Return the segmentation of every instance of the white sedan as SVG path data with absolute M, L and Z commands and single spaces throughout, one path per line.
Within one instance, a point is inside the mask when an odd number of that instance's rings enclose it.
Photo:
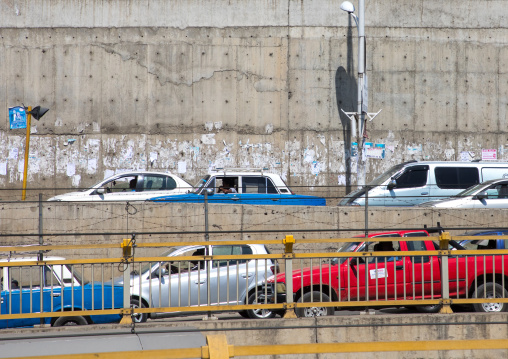
M 50 198 L 49 201 L 143 201 L 156 196 L 161 196 L 186 193 L 193 188 L 188 182 L 172 174 L 168 173 L 140 171 L 134 172 L 126 172 L 117 174 L 106 179 L 83 191 L 67 193 Z
M 482 208 L 508 208 L 508 179 L 503 179 L 489 180 L 469 188 L 452 197 L 426 202 L 419 205 L 418 207 L 445 208 L 473 208 L 477 209 Z

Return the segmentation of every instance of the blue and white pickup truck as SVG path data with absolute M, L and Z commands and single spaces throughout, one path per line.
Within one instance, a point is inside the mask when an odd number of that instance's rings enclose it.
M 227 169 L 223 170 L 216 170 L 200 179 L 190 192 L 186 194 L 171 195 L 154 197 L 149 199 L 149 201 L 159 202 L 188 203 L 204 203 L 206 192 L 210 204 L 220 203 L 262 205 L 289 205 L 322 206 L 326 206 L 326 199 L 321 197 L 304 195 L 298 195 L 293 193 L 278 174 L 264 172 L 262 169 Z
M 114 309 L 123 308 L 123 287 L 109 284 L 93 283 L 85 283 L 79 274 L 78 268 L 71 269 L 67 264 L 52 264 L 51 262 L 66 260 L 60 257 L 44 257 L 44 265 L 33 265 L 37 257 L 19 257 L 0 260 L 1 287 L 0 322 L 0 328 L 30 327 L 41 324 L 41 318 L 20 317 L 4 319 L 2 315 L 14 315 L 28 313 Z M 109 315 L 69 316 L 64 316 L 49 318 L 43 318 L 43 323 L 53 326 L 78 325 L 119 322 L 122 317 L 118 314 L 107 314 Z M 21 266 L 5 266 L 6 262 L 16 262 Z

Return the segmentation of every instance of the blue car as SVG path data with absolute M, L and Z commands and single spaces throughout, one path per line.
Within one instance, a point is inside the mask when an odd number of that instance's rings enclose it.
M 322 206 L 326 206 L 326 199 L 321 197 L 295 194 L 290 190 L 280 176 L 276 174 L 263 172 L 262 170 L 244 170 L 239 171 L 227 170 L 215 171 L 201 179 L 190 193 L 175 195 L 161 196 L 150 198 L 149 201 L 160 202 L 187 203 L 203 203 L 205 199 L 206 192 L 209 204 L 240 204 L 263 205 L 289 205 Z
M 508 239 L 489 239 L 491 240 L 483 239 L 478 240 L 465 240 L 459 241 L 460 245 L 469 250 L 494 249 L 508 249 Z M 489 231 L 482 230 L 467 232 L 461 235 L 468 236 L 489 236 L 504 235 L 508 235 L 508 229 L 504 229 L 502 230 L 487 230 Z
M 84 283 L 76 270 L 72 270 L 66 265 L 54 265 L 13 267 L 1 266 L 4 261 L 0 261 L 0 267 L 2 275 L 1 287 L 0 328 L 30 327 L 41 324 L 41 318 L 18 318 L 2 319 L 2 315 L 8 315 L 26 313 L 37 313 L 46 312 L 96 310 L 107 309 L 118 309 L 123 307 L 123 287 L 99 283 Z M 42 318 L 43 323 L 53 326 L 94 324 L 119 322 L 121 318 L 120 314 L 110 314 L 106 315 L 66 316 L 48 318 Z M 51 257 L 45 259 L 46 263 L 64 258 Z M 13 261 L 27 261 L 35 259 L 21 258 Z

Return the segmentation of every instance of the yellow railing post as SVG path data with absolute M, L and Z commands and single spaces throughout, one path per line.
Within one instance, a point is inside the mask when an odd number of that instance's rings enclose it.
M 234 357 L 234 349 L 233 345 L 228 345 L 226 336 L 223 333 L 218 335 L 207 335 L 206 337 L 208 345 L 201 347 L 202 351 L 201 358 L 217 359 L 229 359 L 230 357 Z
M 22 188 L 22 200 L 23 202 L 26 198 L 27 174 L 28 169 L 29 153 L 30 140 L 31 122 L 31 111 L 32 109 L 30 105 L 27 109 L 26 114 L 27 112 L 26 142 L 25 146 L 24 163 L 23 179 Z
M 294 303 L 293 288 L 293 271 L 292 260 L 294 256 L 293 249 L 293 245 L 296 241 L 292 235 L 287 235 L 283 240 L 283 244 L 285 245 L 285 251 L 284 255 L 285 261 L 285 267 L 286 289 L 286 300 L 287 304 L 285 313 L 283 317 L 286 318 L 296 318 Z
M 440 241 L 441 272 L 441 300 L 442 306 L 439 313 L 448 314 L 453 313 L 450 305 L 449 284 L 449 261 L 448 263 L 449 255 L 449 242 L 451 237 L 449 232 L 442 232 L 439 237 Z
M 134 234 L 132 239 L 123 239 L 121 244 L 123 259 L 124 259 L 123 264 L 123 305 L 122 318 L 119 324 L 132 324 L 132 310 L 130 304 L 130 269 L 129 262 L 133 259 L 132 251 L 134 239 Z

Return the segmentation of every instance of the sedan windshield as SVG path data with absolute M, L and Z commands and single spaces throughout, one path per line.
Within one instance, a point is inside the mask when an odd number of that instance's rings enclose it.
M 146 262 L 141 268 L 140 273 L 144 273 L 146 272 L 158 262 Z M 167 251 L 161 254 L 160 257 L 165 257 L 169 256 L 178 249 L 178 247 L 174 247 L 172 248 L 171 248 Z M 131 271 L 131 275 L 137 275 L 139 274 L 137 269 L 133 269 L 135 270 Z
M 470 196 L 481 190 L 485 187 L 485 188 L 488 187 L 484 184 L 479 184 L 481 185 L 476 185 L 472 186 L 457 194 L 453 197 L 465 197 Z

